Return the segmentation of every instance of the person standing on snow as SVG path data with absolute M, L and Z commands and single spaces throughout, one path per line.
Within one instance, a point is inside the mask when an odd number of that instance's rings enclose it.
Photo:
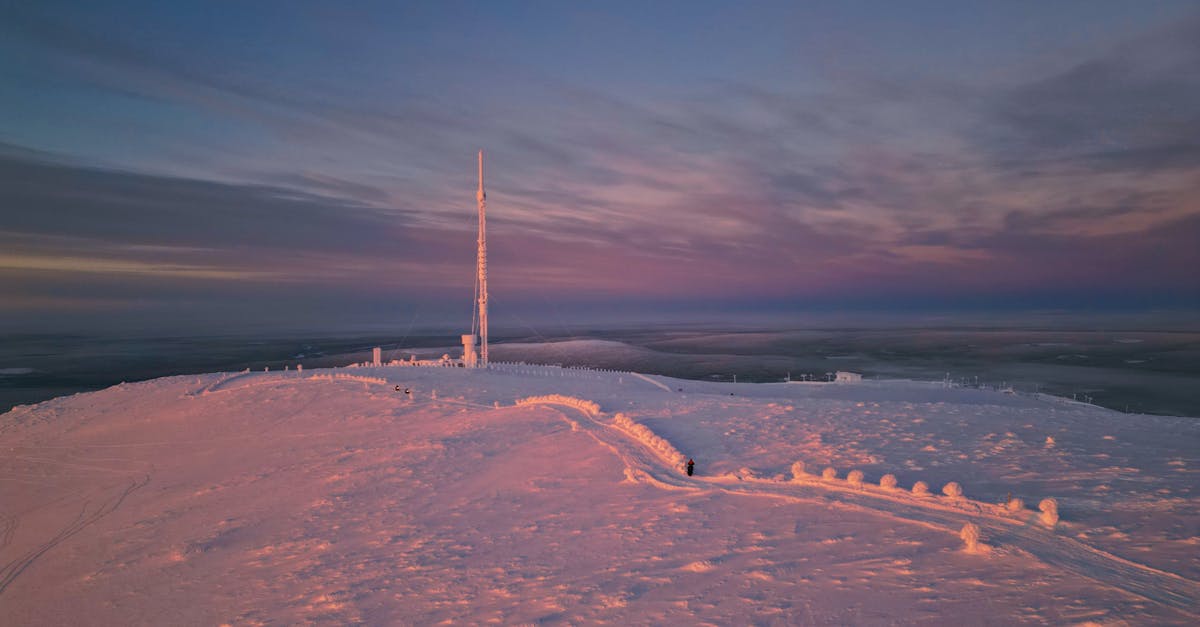
M 686 471 L 688 476 L 692 476 L 694 471 L 694 461 L 690 457 L 686 466 Z

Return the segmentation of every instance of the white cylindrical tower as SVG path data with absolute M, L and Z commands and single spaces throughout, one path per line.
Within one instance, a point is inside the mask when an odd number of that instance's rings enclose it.
M 476 367 L 478 363 L 475 348 L 475 334 L 463 334 L 461 337 L 463 348 L 463 355 L 462 360 L 465 367 L 471 368 Z

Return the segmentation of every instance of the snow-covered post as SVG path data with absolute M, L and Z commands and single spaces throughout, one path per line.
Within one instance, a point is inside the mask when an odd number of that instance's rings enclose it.
M 948 482 L 943 488 L 943 494 L 953 499 L 958 499 L 963 497 L 963 491 L 961 485 L 956 482 Z
M 1018 513 L 1024 509 L 1024 502 L 1021 498 L 1012 497 L 1006 502 L 1005 506 L 1008 511 L 1012 513 Z
M 793 481 L 798 481 L 802 480 L 807 476 L 805 462 L 801 461 L 796 461 L 791 465 L 791 469 L 793 477 Z
M 885 474 L 880 480 L 880 486 L 885 489 L 894 489 L 898 484 L 897 477 L 893 474 Z
M 975 523 L 967 522 L 960 531 L 960 538 L 964 541 L 966 553 L 975 553 L 979 551 L 980 545 L 980 529 Z
M 918 481 L 914 483 L 912 490 L 912 495 L 920 497 L 925 497 L 930 495 L 928 484 L 923 481 Z
M 1057 501 L 1053 498 L 1045 498 L 1039 504 L 1039 508 L 1041 512 L 1040 519 L 1046 526 L 1053 528 L 1059 520 L 1058 508 Z
M 860 487 L 863 485 L 864 477 L 864 473 L 859 470 L 851 470 L 847 476 L 847 482 L 853 486 Z
M 831 467 L 826 467 L 822 472 L 822 476 L 823 480 L 827 481 L 831 481 L 837 479 L 837 472 L 835 468 Z

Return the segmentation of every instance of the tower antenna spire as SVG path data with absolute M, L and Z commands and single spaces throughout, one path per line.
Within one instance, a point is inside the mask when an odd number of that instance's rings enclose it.
M 479 178 L 477 194 L 478 214 L 477 282 L 478 316 L 480 339 L 479 367 L 488 367 L 488 302 L 487 269 L 486 224 L 486 196 L 484 188 L 483 169 L 483 151 L 479 150 L 478 157 Z

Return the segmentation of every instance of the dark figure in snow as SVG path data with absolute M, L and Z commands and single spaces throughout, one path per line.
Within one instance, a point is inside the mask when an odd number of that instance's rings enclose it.
M 692 476 L 694 471 L 694 461 L 689 458 L 686 467 L 686 471 L 688 476 Z

